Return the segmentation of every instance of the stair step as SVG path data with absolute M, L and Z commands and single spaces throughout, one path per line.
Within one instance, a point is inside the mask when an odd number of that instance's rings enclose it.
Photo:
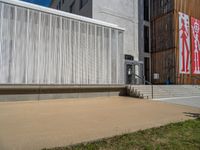
M 161 98 L 178 97 L 197 96 L 200 96 L 200 86 L 186 85 L 154 85 L 153 88 L 154 92 L 153 94 L 154 98 Z M 133 92 L 132 95 L 135 91 L 135 95 L 142 96 L 145 98 L 151 98 L 152 94 L 152 86 L 148 85 L 132 85 L 130 90 L 132 90 L 129 92 Z

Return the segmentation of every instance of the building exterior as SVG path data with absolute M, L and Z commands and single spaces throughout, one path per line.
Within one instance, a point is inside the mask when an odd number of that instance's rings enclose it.
M 89 85 L 93 84 L 97 85 L 102 84 L 125 84 L 124 71 L 124 66 L 123 39 L 124 29 L 116 25 L 59 11 L 19 1 L 9 0 L 0 0 L 0 84 L 41 85 L 85 85 L 83 84 Z
M 124 36 L 125 36 L 125 54 L 134 56 L 134 60 L 143 62 L 144 72 L 146 80 L 151 81 L 155 84 L 166 84 L 170 83 L 175 84 L 187 84 L 198 83 L 200 76 L 200 69 L 195 72 L 195 68 L 200 68 L 200 55 L 198 52 L 198 44 L 200 40 L 197 40 L 200 36 L 192 30 L 192 25 L 197 24 L 194 19 L 199 19 L 200 12 L 199 8 L 200 4 L 199 0 L 133 0 L 110 0 L 109 2 L 106 0 L 67 0 L 65 1 L 68 5 L 66 10 L 66 5 L 62 5 L 62 1 L 52 0 L 52 7 L 73 13 L 102 20 L 108 22 L 118 24 L 126 29 Z M 182 46 L 186 46 L 181 41 L 179 29 L 181 24 L 180 13 L 183 14 L 188 15 L 189 24 L 188 31 L 190 35 L 187 39 L 187 43 L 188 49 L 185 53 L 181 52 Z M 182 68 L 180 67 L 186 63 L 187 63 L 186 67 L 188 72 L 184 72 L 183 66 Z M 135 69 L 136 74 L 142 75 L 139 70 Z M 75 7 L 75 9 L 70 9 L 71 5 Z M 193 21 L 190 19 L 193 18 Z
M 80 0 L 82 1 L 78 0 L 52 0 L 50 7 L 55 9 L 60 10 L 67 12 L 68 12 L 79 15 L 92 18 L 93 17 L 92 13 L 93 15 L 93 7 L 92 9 L 93 3 L 92 5 L 93 1 L 91 0 Z
M 199 57 L 196 61 L 193 57 L 195 51 L 191 51 L 193 46 L 197 48 L 198 52 L 198 44 L 195 44 L 199 41 L 196 37 L 196 42 L 193 42 L 193 36 L 192 17 L 200 21 L 200 10 L 199 8 L 200 4 L 200 0 L 151 0 L 151 41 L 152 45 L 151 49 L 152 51 L 151 55 L 152 63 L 152 82 L 159 84 L 163 84 L 169 81 L 174 84 L 187 84 L 200 83 L 200 71 L 196 73 L 192 71 L 195 66 L 193 63 L 198 61 L 200 67 L 200 45 L 199 48 Z M 183 33 L 188 38 L 186 40 L 183 44 Z M 159 78 L 154 79 L 155 74 L 159 74 Z M 196 35 L 200 37 L 200 32 L 194 35 Z M 199 28 L 200 24 L 196 26 Z M 183 32 L 182 29 L 187 30 Z M 186 70 L 183 66 L 187 67 Z M 186 19 L 184 22 L 184 17 Z M 186 66 L 184 64 L 187 62 Z
M 144 75 L 147 80 L 157 84 L 188 84 L 199 83 L 200 73 L 200 26 L 200 11 L 198 7 L 200 4 L 199 0 L 139 0 L 135 1 L 129 0 L 110 0 L 109 2 L 105 0 L 53 0 L 50 7 L 66 11 L 71 13 L 67 13 L 18 1 L 10 0 L 0 0 L 0 66 L 0 83 L 3 84 L 102 84 L 117 84 L 132 83 L 135 77 L 130 76 L 130 82 L 127 82 L 130 70 L 141 77 Z M 95 20 L 96 18 L 103 21 Z M 124 60 L 124 55 L 127 60 Z
M 124 55 L 129 55 L 133 56 L 134 60 L 140 63 L 142 62 L 142 65 L 136 66 L 135 73 L 143 77 L 143 70 L 145 71 L 144 74 L 147 80 L 151 80 L 150 73 L 151 75 L 150 64 L 150 25 L 150 21 L 149 23 L 150 17 L 149 0 L 104 0 L 98 1 L 100 0 L 52 0 L 51 7 L 57 9 L 84 16 L 100 20 L 111 23 L 117 24 L 124 28 L 125 28 L 124 37 Z

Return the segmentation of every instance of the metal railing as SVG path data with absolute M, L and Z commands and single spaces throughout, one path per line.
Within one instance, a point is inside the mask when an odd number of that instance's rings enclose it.
M 136 74 L 133 74 L 134 76 L 142 80 L 144 85 L 147 84 L 151 86 L 151 92 L 152 100 L 154 97 L 154 90 L 153 83 L 150 82 L 145 79 L 145 78 L 140 76 Z
M 133 74 L 134 77 L 136 78 L 136 77 L 140 79 L 142 82 L 142 84 L 145 84 L 143 85 L 147 84 L 151 86 L 151 95 L 153 100 L 154 96 L 154 87 L 153 83 L 152 83 L 148 81 L 143 77 L 140 76 L 136 74 Z M 193 85 L 198 85 L 199 89 L 200 87 L 200 85 L 197 84 L 197 82 L 200 82 L 200 77 L 194 76 L 191 77 L 191 78 Z M 158 85 L 156 85 L 160 87 L 158 88 L 160 88 L 165 91 L 166 90 L 164 88 L 162 89 L 163 88 Z M 166 91 L 166 92 L 170 92 L 168 91 Z M 137 86 L 137 83 L 136 84 Z M 171 92 L 170 93 L 171 95 Z

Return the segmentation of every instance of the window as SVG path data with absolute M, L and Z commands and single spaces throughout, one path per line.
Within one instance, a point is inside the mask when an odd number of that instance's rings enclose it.
M 73 2 L 70 6 L 70 13 L 74 13 L 75 11 L 75 1 L 73 1 Z
M 160 7 L 163 7 L 164 5 L 164 0 L 160 0 Z
M 62 0 L 62 4 L 66 3 L 65 2 L 65 0 Z
M 171 1 L 167 0 L 160 0 L 160 9 L 163 13 L 167 13 L 171 7 L 170 5 L 172 4 L 172 0 Z
M 150 81 L 150 62 L 149 58 L 145 57 L 144 60 L 144 68 L 145 80 Z
M 57 9 L 60 10 L 61 10 L 61 2 L 60 0 L 57 6 Z
M 149 21 L 149 0 L 143 0 L 144 2 L 144 20 Z
M 166 7 L 169 2 L 169 0 L 160 0 L 160 6 L 161 8 Z
M 145 26 L 144 27 L 144 52 L 150 53 L 149 52 L 149 27 Z
M 80 9 L 84 7 L 88 2 L 88 0 L 80 0 Z

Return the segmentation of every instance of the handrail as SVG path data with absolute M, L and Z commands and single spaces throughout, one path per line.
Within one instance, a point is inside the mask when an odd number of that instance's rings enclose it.
M 154 92 L 153 87 L 153 83 L 149 82 L 150 81 L 145 80 L 145 78 L 140 76 L 136 74 L 132 74 L 135 76 L 139 78 L 144 81 L 144 85 L 146 83 L 150 85 L 151 85 L 151 92 L 152 100 L 154 97 Z

